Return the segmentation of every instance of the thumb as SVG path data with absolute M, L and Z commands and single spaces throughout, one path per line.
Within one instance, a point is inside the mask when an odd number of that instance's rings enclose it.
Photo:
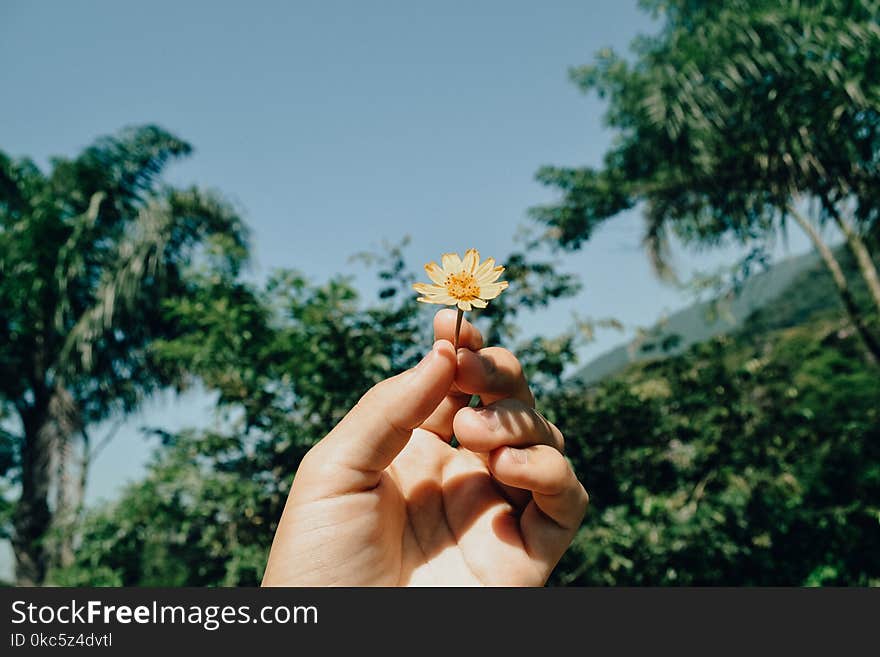
M 406 445 L 413 429 L 419 426 L 437 407 L 448 392 L 455 376 L 456 358 L 452 344 L 445 340 L 437 340 L 430 351 L 416 367 L 381 382 L 370 389 L 324 440 L 334 462 L 359 472 L 380 474 Z

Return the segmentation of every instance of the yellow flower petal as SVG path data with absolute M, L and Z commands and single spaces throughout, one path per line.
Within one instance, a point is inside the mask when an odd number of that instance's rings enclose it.
M 422 283 L 415 283 L 412 287 L 417 292 L 423 295 L 442 294 L 446 294 L 448 293 L 445 287 L 438 285 L 434 285 Z
M 469 301 L 459 300 L 457 304 L 459 309 L 463 311 L 469 311 L 473 308 L 471 308 L 471 304 Z
M 447 253 L 442 255 L 442 266 L 445 273 L 447 275 L 458 273 L 462 267 L 462 262 L 458 254 L 452 253 Z
M 479 298 L 486 300 L 490 300 L 495 298 L 500 295 L 500 293 L 508 287 L 508 282 L 506 281 L 495 283 L 491 283 L 480 287 Z
M 455 305 L 458 300 L 451 295 L 445 292 L 441 293 L 433 293 L 427 296 L 435 300 L 439 303 L 443 303 L 449 305 Z
M 432 281 L 438 285 L 443 285 L 446 277 L 444 272 L 436 262 L 430 262 L 424 267 L 427 274 Z
M 470 300 L 471 305 L 476 308 L 483 308 L 487 307 L 487 302 L 481 299 L 477 298 Z
M 430 297 L 418 297 L 417 300 L 418 301 L 425 303 L 441 305 L 456 305 L 456 300 L 451 298 L 447 298 L 432 296 Z
M 494 258 L 490 257 L 484 262 L 474 271 L 474 275 L 478 280 L 489 272 L 494 268 L 495 262 Z
M 479 254 L 478 250 L 473 248 L 466 251 L 462 269 L 465 271 L 473 273 L 476 269 L 479 262 Z
M 494 268 L 488 272 L 477 278 L 477 282 L 479 285 L 483 285 L 496 282 L 501 275 L 505 269 L 504 267 L 500 266 Z

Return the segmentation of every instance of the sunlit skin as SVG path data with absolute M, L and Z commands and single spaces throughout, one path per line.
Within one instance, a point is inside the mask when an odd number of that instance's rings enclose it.
M 419 366 L 374 386 L 332 431 L 309 451 L 299 467 L 276 533 L 263 581 L 264 586 L 378 586 L 459 585 L 542 586 L 570 543 L 585 514 L 589 497 L 562 454 L 563 435 L 534 409 L 534 400 L 515 355 L 498 347 L 482 348 L 482 336 L 468 321 L 463 322 L 457 355 L 451 345 L 457 312 L 443 309 L 434 317 L 435 344 Z M 472 394 L 478 394 L 488 411 L 466 407 Z M 453 433 L 461 447 L 450 446 Z

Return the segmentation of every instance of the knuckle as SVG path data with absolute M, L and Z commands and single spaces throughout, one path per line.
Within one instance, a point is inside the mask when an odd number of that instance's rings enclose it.
M 555 448 L 545 445 L 537 445 L 529 448 L 537 457 L 536 462 L 537 468 L 536 477 L 543 482 L 541 487 L 544 494 L 557 496 L 558 495 L 571 493 L 572 474 L 567 462 Z
M 515 377 L 521 376 L 523 371 L 521 363 L 511 351 L 502 347 L 488 347 L 481 351 L 488 375 L 502 373 L 506 376 Z
M 314 454 L 317 445 L 313 445 L 310 449 L 308 449 L 299 462 L 297 469 L 298 472 L 304 472 L 313 469 L 315 464 L 316 458 Z
M 553 434 L 558 449 L 561 453 L 565 454 L 565 439 L 564 435 L 555 425 L 551 423 L 551 430 Z
M 330 463 L 326 457 L 325 451 L 320 442 L 312 446 L 305 454 L 302 458 L 297 468 L 297 473 L 301 476 L 308 476 L 311 480 L 314 476 L 320 480 L 328 474 L 327 471 L 330 467 Z
M 365 406 L 368 406 L 376 397 L 380 388 L 384 383 L 383 381 L 376 384 L 361 395 L 355 405 L 354 409 L 361 409 Z
M 565 453 L 565 441 L 564 436 L 560 429 L 555 424 L 551 422 L 539 412 L 535 411 L 536 415 L 539 417 L 548 436 L 550 444 L 563 454 Z
M 579 481 L 578 484 L 578 505 L 581 510 L 584 515 L 589 507 L 590 502 L 590 498 L 589 494 L 584 487 Z
M 553 452 L 553 462 L 555 466 L 555 472 L 556 480 L 559 482 L 560 490 L 563 490 L 571 485 L 571 480 L 573 477 L 573 473 L 568 463 L 562 455 L 554 448 L 550 447 Z
M 404 372 L 380 381 L 376 383 L 363 394 L 357 402 L 356 406 L 361 407 L 368 406 L 383 398 L 390 389 L 399 381 L 401 377 L 405 376 L 408 373 Z
M 525 378 L 523 367 L 521 363 L 509 350 L 507 353 L 510 360 L 508 368 L 509 374 L 514 381 L 518 381 Z
M 391 385 L 392 380 L 397 377 L 391 377 L 393 378 L 384 379 L 376 383 L 365 393 L 364 397 L 371 400 L 382 395 L 383 391 L 387 390 Z

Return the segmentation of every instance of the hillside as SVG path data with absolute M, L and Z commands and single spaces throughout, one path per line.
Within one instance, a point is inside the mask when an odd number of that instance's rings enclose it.
M 653 328 L 651 340 L 638 349 L 633 349 L 631 343 L 624 343 L 599 356 L 587 364 L 569 379 L 572 386 L 593 384 L 614 374 L 634 363 L 656 358 L 659 352 L 666 356 L 681 353 L 691 346 L 717 336 L 733 333 L 739 330 L 762 331 L 799 325 L 818 314 L 840 312 L 841 305 L 832 281 L 819 257 L 814 252 L 787 259 L 750 278 L 736 298 L 723 303 L 724 313 L 713 312 L 713 302 L 696 303 L 669 316 L 662 325 Z M 844 269 L 848 271 L 857 297 L 863 295 L 863 289 L 854 273 L 854 266 L 846 250 L 837 248 L 837 255 Z M 663 350 L 656 348 L 665 341 L 667 348 Z

